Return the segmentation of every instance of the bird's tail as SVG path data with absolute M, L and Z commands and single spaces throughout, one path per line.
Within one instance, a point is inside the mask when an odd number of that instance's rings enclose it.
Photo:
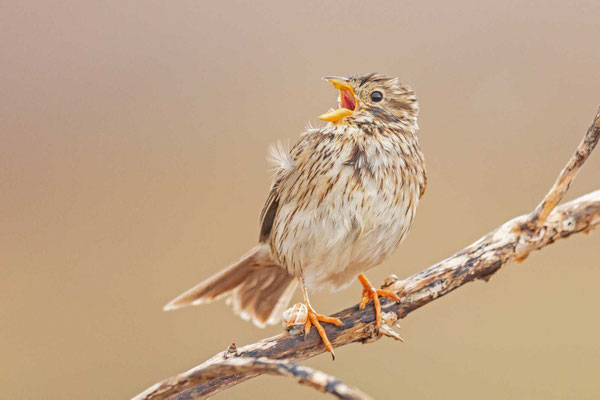
M 269 247 L 261 243 L 245 255 L 237 262 L 185 292 L 171 301 L 165 306 L 163 310 L 172 310 L 191 305 L 196 305 L 210 302 L 228 296 L 228 302 L 233 305 L 234 312 L 246 320 L 250 320 L 259 327 L 277 323 L 281 318 L 282 313 L 288 304 L 297 285 L 297 280 L 282 267 L 274 263 Z

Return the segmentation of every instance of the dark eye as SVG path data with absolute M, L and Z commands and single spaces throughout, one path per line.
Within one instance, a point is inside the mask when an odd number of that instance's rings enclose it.
M 379 91 L 375 91 L 371 93 L 371 100 L 375 102 L 380 102 L 383 98 L 383 94 Z

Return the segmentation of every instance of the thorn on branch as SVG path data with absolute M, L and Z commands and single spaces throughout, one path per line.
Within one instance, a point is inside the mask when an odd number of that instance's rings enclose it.
M 237 356 L 237 348 L 234 342 L 226 349 L 224 356 L 226 359 L 231 357 L 233 356 Z

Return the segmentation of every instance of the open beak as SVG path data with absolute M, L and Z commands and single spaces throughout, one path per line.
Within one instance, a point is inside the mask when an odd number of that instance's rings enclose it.
M 323 78 L 331 83 L 334 87 L 340 91 L 339 98 L 339 108 L 335 110 L 331 109 L 317 118 L 334 123 L 335 123 L 343 118 L 352 114 L 356 109 L 358 105 L 358 100 L 352 87 L 348 82 L 348 78 L 327 76 Z

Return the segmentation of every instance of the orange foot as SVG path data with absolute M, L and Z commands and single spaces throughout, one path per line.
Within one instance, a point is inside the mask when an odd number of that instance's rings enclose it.
M 369 300 L 372 299 L 375 311 L 376 323 L 377 328 L 380 328 L 382 324 L 381 306 L 379 298 L 384 297 L 391 298 L 396 301 L 400 300 L 398 296 L 394 293 L 389 291 L 375 289 L 371 284 L 364 274 L 359 274 L 358 279 L 363 286 L 362 297 L 359 307 L 360 309 L 364 309 Z
M 337 318 L 327 316 L 316 313 L 307 301 L 306 306 L 308 311 L 306 321 L 304 325 L 304 332 L 305 336 L 309 334 L 312 325 L 314 325 L 318 332 L 325 346 L 327 351 L 331 354 L 333 360 L 335 360 L 335 354 L 332 345 L 327 336 L 325 331 L 320 322 L 324 322 L 333 324 L 337 326 L 343 326 L 343 323 Z

